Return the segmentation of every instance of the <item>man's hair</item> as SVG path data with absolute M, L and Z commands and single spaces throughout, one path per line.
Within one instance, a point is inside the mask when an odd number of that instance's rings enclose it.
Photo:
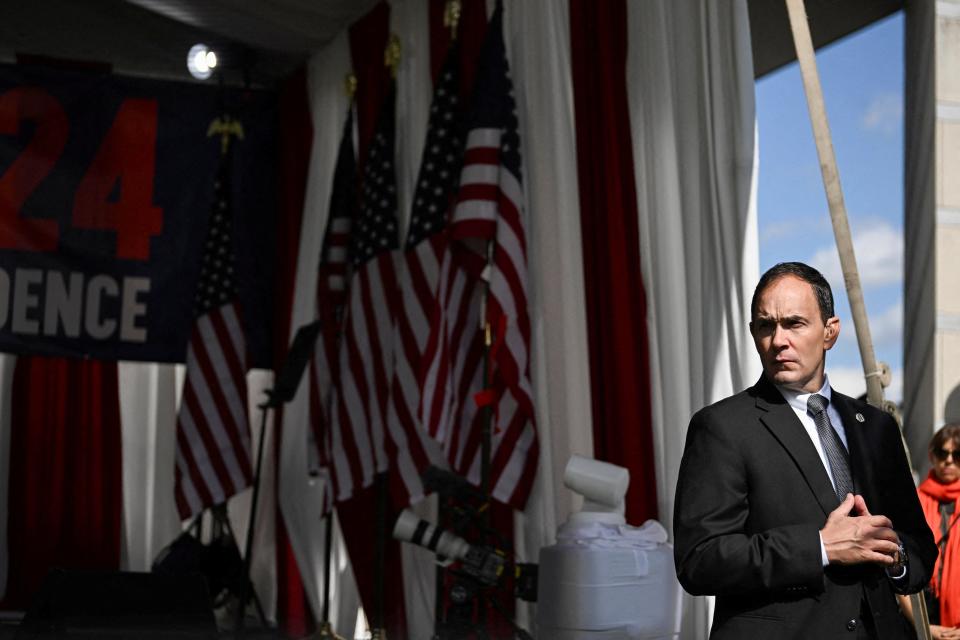
M 960 423 L 952 423 L 946 425 L 936 432 L 931 439 L 928 448 L 928 453 L 932 454 L 936 451 L 942 448 L 945 443 L 949 441 L 953 443 L 955 447 L 960 448 Z
M 811 285 L 821 313 L 821 318 L 824 323 L 830 318 L 834 316 L 834 303 L 832 291 L 828 282 L 818 270 L 802 262 L 783 262 L 773 266 L 762 275 L 754 291 L 751 303 L 751 321 L 756 317 L 759 297 L 768 287 L 781 278 L 788 276 L 793 276 Z

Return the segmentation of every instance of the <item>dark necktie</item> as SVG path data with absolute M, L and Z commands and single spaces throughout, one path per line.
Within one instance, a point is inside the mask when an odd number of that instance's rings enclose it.
M 813 394 L 808 398 L 807 405 L 808 412 L 812 415 L 822 447 L 827 458 L 833 478 L 837 496 L 842 502 L 845 498 L 847 493 L 854 493 L 854 489 L 847 451 L 830 421 L 826 409 L 829 402 L 827 398 L 818 394 Z

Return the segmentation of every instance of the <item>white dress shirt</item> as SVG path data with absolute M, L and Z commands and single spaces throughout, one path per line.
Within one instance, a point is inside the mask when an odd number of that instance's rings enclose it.
M 813 417 L 808 411 L 807 402 L 812 393 L 800 393 L 777 385 L 777 388 L 796 414 L 813 444 L 824 466 L 832 485 L 836 488 L 835 481 L 827 458 L 822 446 Z M 845 428 L 839 414 L 831 401 L 831 390 L 828 378 L 825 374 L 823 387 L 815 393 L 824 396 L 828 401 L 826 412 L 834 429 L 838 434 L 845 448 L 849 451 Z
M 807 402 L 812 393 L 802 393 L 775 385 L 799 419 L 816 450 L 831 482 L 836 492 L 836 484 L 812 416 L 808 411 Z M 849 447 L 843 422 L 832 401 L 829 380 L 825 373 L 823 386 L 816 393 L 825 397 L 828 401 L 826 412 L 832 425 L 849 454 Z M 829 562 L 821 534 L 820 538 L 821 558 L 823 566 L 827 566 Z M 890 577 L 897 579 L 904 577 L 906 572 L 906 567 L 903 568 L 899 575 Z

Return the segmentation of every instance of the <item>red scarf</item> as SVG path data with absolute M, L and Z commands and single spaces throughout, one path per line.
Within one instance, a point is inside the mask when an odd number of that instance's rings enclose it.
M 931 581 L 931 586 L 940 603 L 941 625 L 951 627 L 960 623 L 960 568 L 957 564 L 960 552 L 960 522 L 948 530 L 946 545 L 937 560 Z M 934 535 L 934 540 L 940 545 L 942 534 L 940 507 L 941 502 L 955 502 L 955 511 L 948 526 L 960 516 L 960 480 L 947 484 L 941 483 L 931 470 L 927 478 L 918 486 L 918 495 L 927 523 Z M 943 564 L 942 576 L 939 570 Z

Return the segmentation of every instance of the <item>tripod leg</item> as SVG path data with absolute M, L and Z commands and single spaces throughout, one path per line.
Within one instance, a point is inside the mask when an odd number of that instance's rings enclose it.
M 256 513 L 259 494 L 267 420 L 268 406 L 261 406 L 261 426 L 258 440 L 257 457 L 253 481 L 253 488 L 248 529 L 246 539 L 243 561 L 243 568 L 244 579 L 242 583 L 238 609 L 236 614 L 235 637 L 239 638 L 243 636 L 244 617 L 246 608 L 247 593 L 251 586 L 249 576 L 253 543 L 253 537 L 256 520 Z

